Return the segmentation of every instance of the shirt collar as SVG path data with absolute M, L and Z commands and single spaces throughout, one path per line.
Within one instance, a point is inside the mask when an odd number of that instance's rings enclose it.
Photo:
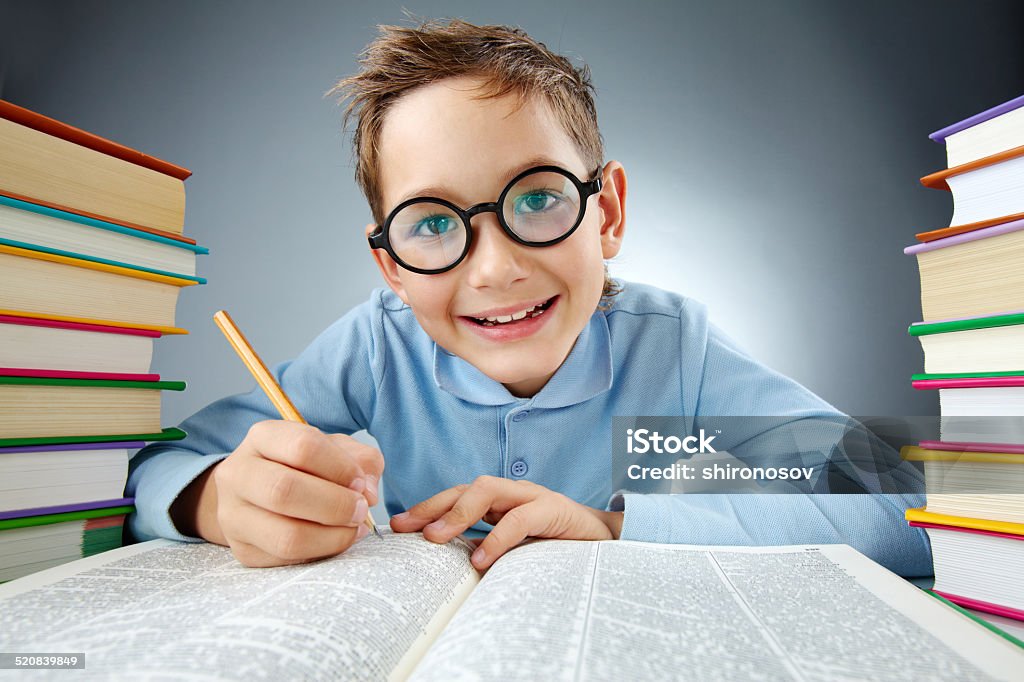
M 605 315 L 600 311 L 596 311 L 578 338 L 567 358 L 548 382 L 529 402 L 535 407 L 549 409 L 569 406 L 583 402 L 610 389 L 613 377 L 610 335 Z M 503 405 L 525 401 L 514 396 L 500 383 L 488 377 L 471 364 L 443 349 L 434 343 L 434 380 L 438 387 L 464 401 L 482 405 Z

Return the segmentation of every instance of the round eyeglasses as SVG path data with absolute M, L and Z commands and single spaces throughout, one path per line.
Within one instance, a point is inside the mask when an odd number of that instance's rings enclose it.
M 504 189 L 496 202 L 482 203 L 463 209 L 446 200 L 433 197 L 418 197 L 402 202 L 390 213 L 382 226 L 378 226 L 368 238 L 371 249 L 383 249 L 403 268 L 421 274 L 440 274 L 457 266 L 468 254 L 473 238 L 472 218 L 481 213 L 494 212 L 505 234 L 514 241 L 525 246 L 542 247 L 554 245 L 569 237 L 581 223 L 586 211 L 587 198 L 601 190 L 600 167 L 595 172 L 595 179 L 583 183 L 571 172 L 556 166 L 538 166 L 527 170 L 515 177 Z

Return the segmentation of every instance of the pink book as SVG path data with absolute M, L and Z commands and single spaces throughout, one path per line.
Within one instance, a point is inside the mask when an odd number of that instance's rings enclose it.
M 972 599 L 933 589 L 932 591 L 950 601 L 962 607 L 993 614 L 1017 620 L 1024 621 L 1024 611 L 983 601 Z
M 920 390 L 962 388 L 1014 387 L 1024 386 L 1024 376 L 1005 376 L 1001 377 L 971 377 L 952 379 L 933 379 L 912 381 L 912 386 L 916 389 Z
M 0 376 L 83 379 L 104 380 L 149 381 L 160 381 L 160 375 L 152 373 L 121 373 L 41 369 L 29 368 L 10 368 L 0 367 Z
M 919 447 L 932 450 L 967 452 L 997 452 L 1015 454 L 1024 454 L 1024 444 L 997 443 L 960 442 L 932 441 L 919 441 Z
M 137 329 L 135 328 L 92 324 L 36 318 L 0 314 L 0 323 L 7 324 L 68 329 L 86 331 L 142 336 L 157 338 L 161 336 L 161 332 L 153 330 Z

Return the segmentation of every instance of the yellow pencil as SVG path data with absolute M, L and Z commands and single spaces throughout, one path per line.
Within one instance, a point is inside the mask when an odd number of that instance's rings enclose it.
M 306 424 L 307 422 L 297 410 L 283 391 L 226 311 L 221 310 L 214 314 L 214 321 L 223 333 L 232 347 L 252 374 L 259 385 L 277 409 L 284 420 Z M 371 516 L 368 512 L 365 522 L 378 537 L 382 537 Z

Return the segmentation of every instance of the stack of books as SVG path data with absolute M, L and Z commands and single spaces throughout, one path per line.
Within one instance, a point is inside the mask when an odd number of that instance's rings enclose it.
M 1024 95 L 930 135 L 932 139 L 947 146 L 948 169 L 922 178 L 924 186 L 951 191 L 955 205 L 952 226 L 918 234 L 919 243 L 904 250 L 917 258 L 920 272 L 923 321 L 913 324 L 908 332 L 920 340 L 925 354 L 924 373 L 911 377 L 915 389 L 939 391 L 941 414 L 940 439 L 903 449 L 905 459 L 924 462 L 927 507 L 906 511 L 909 523 L 926 529 L 932 544 L 936 593 L 963 607 L 1024 621 L 1024 584 L 1018 579 L 1024 567 Z
M 196 275 L 196 256 L 208 251 L 183 235 L 186 179 L 189 171 L 17 106 L 0 99 L 0 582 L 121 545 L 123 521 L 134 501 L 124 496 L 129 456 L 146 441 L 179 439 L 184 432 L 160 427 L 162 390 L 184 390 L 183 382 L 163 381 L 150 371 L 154 340 L 162 335 L 187 333 L 174 326 L 176 302 L 183 287 L 206 283 Z

